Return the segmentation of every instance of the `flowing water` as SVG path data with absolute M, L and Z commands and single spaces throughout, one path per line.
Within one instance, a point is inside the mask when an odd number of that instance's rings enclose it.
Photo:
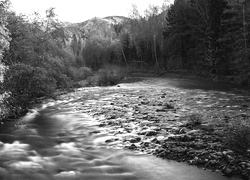
M 210 171 L 201 169 L 181 163 L 160 159 L 149 155 L 128 151 L 109 148 L 105 141 L 110 136 L 107 131 L 103 131 L 104 128 L 98 126 L 99 123 L 92 117 L 88 115 L 86 107 L 94 103 L 96 98 L 83 100 L 80 95 L 74 95 L 60 100 L 48 102 L 32 108 L 28 114 L 21 119 L 21 124 L 11 123 L 0 126 L 0 179 L 13 180 L 65 179 L 94 180 L 225 180 L 230 179 Z M 177 86 L 175 81 L 168 81 L 168 83 Z

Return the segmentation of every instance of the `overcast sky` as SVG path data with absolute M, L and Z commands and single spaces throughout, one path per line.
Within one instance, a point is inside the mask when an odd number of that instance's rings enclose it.
M 31 14 L 35 11 L 41 12 L 41 14 L 45 12 L 45 10 L 51 7 L 56 7 L 55 11 L 58 16 L 58 20 L 65 21 L 74 23 L 77 22 L 82 22 L 88 19 L 95 17 L 103 17 L 116 15 L 119 16 L 128 16 L 132 8 L 132 4 L 137 5 L 139 12 L 143 13 L 145 9 L 150 5 L 148 4 L 155 5 L 161 5 L 167 0 L 11 0 L 13 8 L 17 13 Z

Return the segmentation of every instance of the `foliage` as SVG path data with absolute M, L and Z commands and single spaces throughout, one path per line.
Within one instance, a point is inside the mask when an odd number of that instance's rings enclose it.
M 6 73 L 4 77 L 4 89 L 9 95 L 5 100 L 6 105 L 9 109 L 9 114 L 14 115 L 14 116 L 20 113 L 28 107 L 30 101 L 39 97 L 46 96 L 50 96 L 53 91 L 55 90 L 56 86 L 56 80 L 51 77 L 46 69 L 40 68 L 35 68 L 31 66 L 23 64 L 17 64 L 10 66 Z
M 220 64 L 220 68 L 224 68 L 227 73 L 231 75 L 242 75 L 248 73 L 250 66 L 249 59 L 250 55 L 249 53 L 249 49 L 247 45 L 249 42 L 249 37 L 247 33 L 246 35 L 247 39 L 245 39 L 244 35 L 243 22 L 243 18 L 242 20 L 243 15 L 242 12 L 243 8 L 242 4 L 236 3 L 237 2 L 233 2 L 229 3 L 229 8 L 224 13 L 222 24 L 222 28 L 223 34 L 222 38 L 218 40 L 221 45 L 222 47 L 223 45 L 223 50 L 221 53 L 222 58 L 223 56 L 224 61 Z M 250 15 L 248 11 L 244 15 L 247 22 L 249 22 L 250 18 Z M 249 32 L 250 25 L 246 25 L 246 31 Z
M 61 32 L 62 28 L 61 24 L 55 18 L 54 10 L 52 9 L 47 10 L 45 19 L 40 18 L 39 14 L 35 14 L 35 18 L 31 20 L 21 15 L 16 15 L 14 12 L 6 11 L 6 27 L 10 33 L 11 41 L 9 46 L 9 50 L 5 53 L 4 59 L 2 61 L 8 68 L 4 77 L 4 81 L 2 85 L 2 91 L 9 93 L 4 100 L 4 106 L 8 108 L 8 116 L 16 116 L 27 109 L 28 104 L 36 99 L 36 98 L 44 96 L 51 96 L 54 91 L 59 88 L 65 88 L 70 87 L 73 83 L 70 75 L 69 67 L 74 65 L 74 58 L 69 52 L 65 50 L 62 43 L 63 35 Z
M 94 18 L 89 21 L 85 26 L 86 45 L 84 49 L 83 50 L 82 55 L 86 66 L 91 68 L 94 69 L 98 69 L 104 65 L 105 63 L 109 63 L 115 58 L 112 58 L 112 53 L 114 53 L 113 47 L 114 49 L 114 44 L 116 43 L 114 30 L 104 21 L 98 18 Z
M 125 73 L 120 67 L 112 65 L 108 65 L 110 66 L 105 66 L 105 67 L 98 70 L 94 76 L 88 79 L 89 83 L 90 84 L 96 86 L 104 86 L 115 85 L 122 81 L 125 75 Z
M 70 67 L 69 70 L 73 80 L 75 81 L 79 81 L 84 80 L 90 76 L 94 75 L 93 74 L 93 72 L 90 68 L 84 67 Z
M 212 1 L 206 0 L 199 1 L 197 0 L 192 1 L 182 0 L 176 0 L 169 10 L 167 16 L 167 25 L 164 34 L 168 41 L 168 46 L 174 45 L 174 48 L 170 51 L 169 58 L 175 58 L 176 56 L 181 58 L 181 68 L 187 68 L 194 67 L 208 71 L 212 71 L 215 66 L 216 60 L 217 59 L 215 49 L 218 48 L 216 42 L 217 37 L 220 33 L 220 29 L 221 17 L 224 9 L 226 8 L 225 1 L 221 0 Z
M 7 83 L 3 84 L 7 87 L 5 89 L 10 91 L 12 95 L 23 95 L 31 97 L 29 98 L 35 97 L 39 97 L 47 95 L 51 93 L 56 86 L 56 81 L 50 76 L 48 71 L 46 69 L 42 68 L 39 67 L 35 68 L 31 66 L 23 64 L 16 64 L 11 66 L 10 66 L 6 73 L 4 81 Z
M 165 14 L 161 8 L 156 6 L 151 6 L 145 11 L 145 15 L 144 17 L 138 14 L 138 10 L 134 7 L 132 19 L 128 23 L 127 28 L 128 26 L 129 37 L 130 43 L 129 41 L 130 48 L 129 46 L 131 56 L 131 60 L 137 59 L 142 61 L 142 62 L 159 69 L 160 63 L 159 61 L 163 59 L 164 50 L 163 45 L 163 40 L 162 35 L 164 18 Z
M 167 12 L 165 29 L 163 33 L 166 40 L 165 48 L 169 50 L 165 63 L 168 69 L 174 68 L 177 69 L 187 69 L 193 71 L 204 71 L 217 76 L 236 75 L 242 75 L 242 77 L 246 77 L 250 67 L 248 42 L 249 44 L 249 23 L 247 23 L 245 31 L 243 24 L 243 17 L 245 18 L 245 22 L 249 22 L 249 11 L 243 12 L 243 6 L 239 1 L 213 0 L 175 0 Z M 243 35 L 247 32 L 246 36 Z
M 244 153 L 248 150 L 250 149 L 250 124 L 248 119 L 242 119 L 238 118 L 240 119 L 236 119 L 230 123 L 227 127 L 225 137 L 226 135 L 226 143 L 228 147 L 238 153 Z
M 3 56 L 4 52 L 9 49 L 9 42 L 11 39 L 9 35 L 9 30 L 6 28 L 7 24 L 6 16 L 8 7 L 9 7 L 9 1 L 7 0 L 3 1 L 0 1 L 0 82 L 2 81 L 2 77 L 4 72 L 5 67 L 3 63 L 2 64 Z
M 6 19 L 6 15 L 9 4 L 9 1 L 7 0 L 3 1 L 0 1 L 0 35 L 1 33 L 0 40 L 0 60 L 2 60 L 3 56 L 3 52 L 9 48 L 9 43 L 10 39 L 9 35 L 9 31 L 6 27 L 7 23 Z
M 81 50 L 82 60 L 86 66 L 96 70 L 107 64 L 125 65 L 128 66 L 135 61 L 140 61 L 144 64 L 159 69 L 163 61 L 164 50 L 162 33 L 164 24 L 165 9 L 155 6 L 149 6 L 144 17 L 139 15 L 135 6 L 132 18 L 125 19 L 121 22 L 112 24 L 102 19 L 96 18 L 87 21 L 82 28 L 85 44 Z M 79 51 L 79 40 L 74 34 L 70 45 L 76 55 Z

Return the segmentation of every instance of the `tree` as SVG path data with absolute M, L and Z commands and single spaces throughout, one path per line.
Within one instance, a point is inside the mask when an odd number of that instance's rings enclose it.
M 196 27 L 195 24 L 192 25 L 191 23 L 198 23 L 199 21 L 194 14 L 196 12 L 192 10 L 192 7 L 188 0 L 176 0 L 173 5 L 172 4 L 167 12 L 166 23 L 165 31 L 163 32 L 164 36 L 165 37 L 167 42 L 167 46 L 170 51 L 169 52 L 169 58 L 168 56 L 169 61 L 176 61 L 181 58 L 181 62 L 177 63 L 176 67 L 187 68 L 191 63 L 192 62 L 188 62 L 187 55 L 189 51 L 189 50 L 193 48 L 193 43 L 189 43 L 196 40 L 196 43 L 198 39 L 193 38 L 193 34 L 195 34 L 199 35 L 200 33 L 194 31 L 198 31 L 201 29 Z
M 249 63 L 248 63 L 250 55 L 249 54 L 249 49 L 248 45 L 250 41 L 249 33 L 250 27 L 248 23 L 244 25 L 243 20 L 244 18 L 246 22 L 250 22 L 250 16 L 249 11 L 246 11 L 243 17 L 243 6 L 241 3 L 234 1 L 229 1 L 228 7 L 229 8 L 224 11 L 222 22 L 222 36 L 220 40 L 219 41 L 224 50 L 220 53 L 222 53 L 226 62 L 227 59 L 228 64 L 228 68 L 231 75 L 235 75 L 239 74 L 243 76 L 246 76 L 249 71 L 250 67 Z
M 147 24 L 148 26 L 150 39 L 152 39 L 153 49 L 154 54 L 153 56 L 155 59 L 155 65 L 158 70 L 160 69 L 159 64 L 158 55 L 161 53 L 157 51 L 157 46 L 159 50 L 159 48 L 162 44 L 162 39 L 163 39 L 162 35 L 163 27 L 164 27 L 162 21 L 163 23 L 164 14 L 160 13 L 160 8 L 156 6 L 149 6 L 149 7 L 145 12 L 146 18 L 148 22 Z M 158 42 L 157 40 L 158 38 Z
M 123 24 L 119 24 L 113 25 L 114 30 L 116 34 L 116 38 L 117 40 L 116 44 L 117 44 L 119 48 L 118 47 L 118 52 L 121 51 L 122 55 L 123 58 L 126 64 L 127 67 L 128 65 L 128 57 L 127 59 L 128 55 L 129 43 L 129 38 L 125 28 L 125 21 Z
M 142 63 L 146 64 L 150 66 L 155 66 L 158 71 L 160 69 L 159 60 L 163 54 L 161 50 L 163 49 L 163 42 L 162 33 L 164 25 L 164 19 L 165 13 L 162 11 L 167 9 L 160 9 L 160 7 L 156 6 L 149 6 L 145 11 L 145 12 L 144 16 L 141 16 L 138 11 L 136 7 L 137 6 L 133 6 L 133 11 L 131 16 L 131 20 L 129 22 L 128 31 L 131 49 L 135 49 L 137 57 L 133 58 L 138 60 Z
M 78 42 L 76 34 L 73 34 L 72 39 L 71 45 L 71 49 L 72 49 L 75 56 L 79 56 L 80 50 L 79 46 L 77 45 L 79 45 Z
M 11 41 L 9 46 L 9 50 L 5 53 L 5 57 L 3 61 L 8 67 L 4 76 L 3 91 L 7 92 L 9 95 L 5 100 L 5 104 L 8 109 L 8 114 L 12 116 L 17 116 L 27 109 L 28 103 L 42 96 L 50 96 L 53 91 L 58 88 L 65 88 L 69 87 L 72 81 L 70 75 L 70 66 L 72 66 L 73 62 L 72 56 L 64 49 L 62 37 L 59 31 L 61 28 L 53 18 L 53 9 L 51 9 L 45 19 L 41 19 L 37 13 L 33 21 L 21 15 L 17 15 L 13 12 L 9 11 L 6 14 L 6 27 L 10 33 Z
M 6 16 L 9 5 L 9 1 L 7 0 L 2 1 L 2 0 L 0 2 L 0 81 L 2 81 L 2 78 L 4 69 L 4 65 L 2 61 L 3 60 L 4 52 L 9 49 L 10 39 L 11 41 L 9 30 L 6 28 L 7 24 L 7 20 Z
M 169 46 L 173 45 L 177 48 L 171 52 L 175 55 L 175 52 L 181 52 L 180 56 L 182 60 L 182 68 L 193 68 L 195 67 L 201 70 L 201 68 L 206 71 L 216 74 L 219 73 L 217 67 L 218 64 L 221 59 L 220 48 L 218 41 L 221 37 L 221 22 L 223 13 L 227 6 L 227 2 L 223 0 L 194 0 L 190 1 L 186 0 L 176 0 L 174 4 L 170 8 L 167 15 L 167 22 L 166 29 L 164 33 L 165 37 L 169 40 Z M 180 45 L 175 45 L 177 43 Z
M 116 62 L 112 62 L 114 58 L 113 59 L 115 48 L 116 50 L 115 45 L 117 45 L 117 38 L 116 33 L 112 25 L 101 19 L 97 18 L 92 18 L 94 19 L 89 20 L 85 26 L 84 31 L 85 29 L 86 45 L 82 52 L 83 58 L 87 66 L 89 66 L 92 68 L 97 69 L 101 67 L 102 65 L 110 63 L 114 63 Z

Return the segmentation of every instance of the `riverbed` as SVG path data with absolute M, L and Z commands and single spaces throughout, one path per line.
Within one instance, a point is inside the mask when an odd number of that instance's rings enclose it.
M 184 122 L 179 119 L 189 113 L 206 112 L 206 121 L 220 121 L 224 115 L 220 112 L 224 112 L 229 116 L 234 116 L 238 113 L 247 117 L 250 113 L 250 91 L 229 85 L 224 85 L 220 83 L 206 82 L 198 80 L 167 78 L 146 78 L 142 81 L 133 83 L 125 83 L 110 87 L 99 87 L 79 88 L 70 93 L 58 96 L 57 100 L 49 100 L 41 104 L 34 105 L 27 115 L 14 122 L 7 122 L 0 126 L 0 178 L 10 180 L 48 179 L 125 180 L 164 180 L 192 180 L 215 180 L 238 179 L 223 177 L 219 171 L 214 172 L 183 163 L 172 161 L 163 156 L 159 159 L 157 150 L 161 149 L 168 140 L 181 134 L 176 133 Z M 186 134 L 193 130 L 186 128 L 182 134 Z

